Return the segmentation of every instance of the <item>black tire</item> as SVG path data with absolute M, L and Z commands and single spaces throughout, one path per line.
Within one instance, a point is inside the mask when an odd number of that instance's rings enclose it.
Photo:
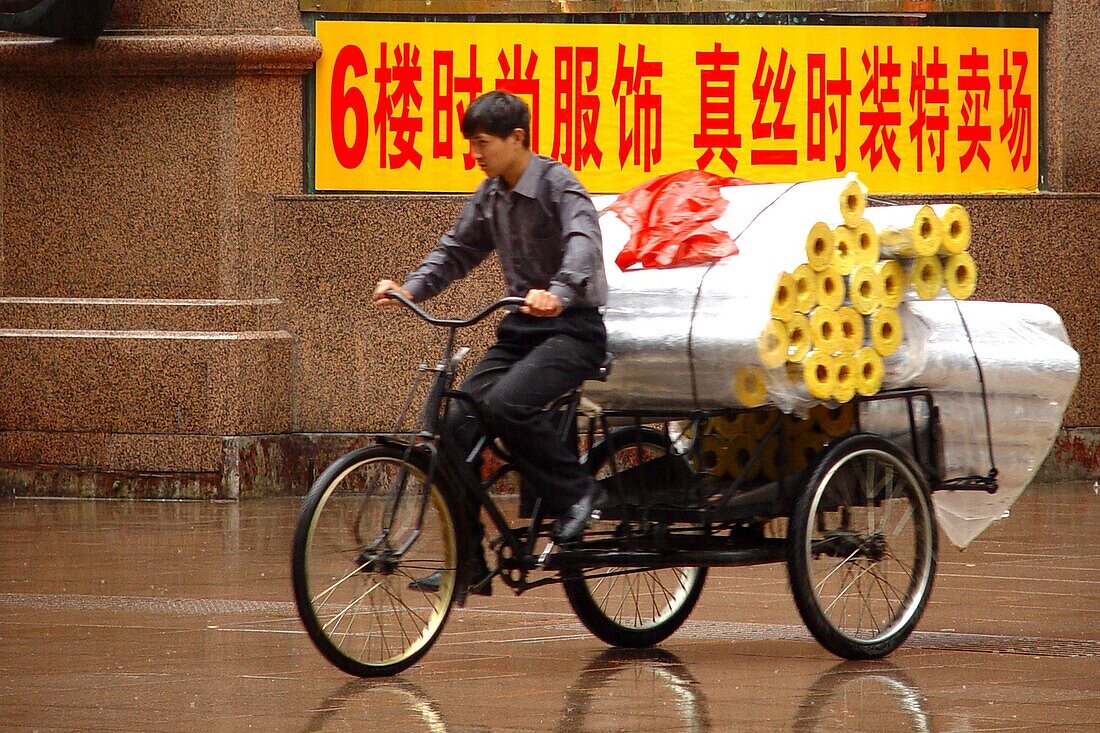
M 569 571 L 563 574 L 563 585 L 568 601 L 581 622 L 598 638 L 612 646 L 635 648 L 651 647 L 666 639 L 684 623 L 699 599 L 707 573 L 706 567 L 685 567 L 654 569 L 612 567 Z M 613 431 L 588 452 L 585 461 L 594 476 L 601 478 L 611 471 L 611 455 L 615 456 L 619 470 L 665 454 L 669 451 L 669 441 L 665 433 L 651 428 L 626 427 Z M 611 530 L 610 526 L 600 528 L 597 521 L 589 531 Z
M 882 658 L 900 646 L 915 627 L 928 602 L 936 569 L 937 528 L 925 476 L 909 455 L 894 444 L 877 436 L 858 434 L 841 439 L 822 456 L 792 512 L 788 533 L 788 573 L 793 596 L 801 617 L 815 638 L 829 651 L 849 660 Z
M 349 674 L 364 677 L 391 676 L 409 667 L 426 653 L 441 633 L 455 598 L 457 568 L 462 567 L 453 493 L 439 475 L 426 491 L 427 460 L 415 453 L 407 457 L 401 448 L 380 445 L 355 450 L 338 459 L 315 481 L 300 511 L 292 549 L 292 575 L 297 609 L 311 640 L 328 661 Z M 441 575 L 438 593 L 412 588 L 409 582 L 438 571 Z M 413 536 L 422 506 L 424 511 L 419 536 Z

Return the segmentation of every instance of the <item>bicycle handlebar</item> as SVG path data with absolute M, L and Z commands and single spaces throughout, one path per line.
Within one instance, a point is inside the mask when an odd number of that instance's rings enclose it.
M 524 298 L 512 296 L 503 298 L 491 304 L 470 318 L 464 319 L 446 319 L 433 317 L 399 292 L 395 290 L 387 291 L 387 296 L 401 303 L 423 320 L 433 325 L 447 327 L 467 327 L 477 324 L 499 309 L 511 306 L 522 306 L 525 302 Z

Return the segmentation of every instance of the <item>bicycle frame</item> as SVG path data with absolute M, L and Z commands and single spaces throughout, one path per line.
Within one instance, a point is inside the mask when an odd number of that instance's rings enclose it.
M 380 441 L 402 445 L 408 454 L 415 450 L 428 452 L 428 480 L 432 482 L 438 470 L 455 486 L 484 509 L 500 535 L 493 543 L 501 559 L 502 579 L 517 592 L 561 581 L 556 577 L 527 581 L 528 570 L 558 571 L 611 566 L 649 568 L 692 566 L 742 566 L 781 561 L 785 554 L 785 541 L 760 540 L 751 546 L 729 547 L 729 538 L 717 536 L 719 532 L 736 533 L 739 526 L 764 516 L 785 516 L 801 491 L 804 475 L 789 474 L 774 483 L 754 488 L 745 488 L 746 477 L 760 464 L 767 443 L 776 441 L 783 466 L 787 460 L 778 420 L 764 434 L 740 474 L 719 483 L 706 501 L 693 508 L 652 507 L 643 499 L 639 506 L 622 506 L 610 516 L 619 520 L 628 536 L 663 524 L 666 529 L 656 547 L 627 551 L 605 547 L 598 538 L 549 554 L 550 546 L 536 556 L 535 545 L 549 527 L 538 499 L 528 525 L 513 528 L 488 491 L 506 475 L 519 471 L 484 433 L 466 458 L 470 462 L 488 446 L 503 462 L 488 476 L 472 485 L 452 469 L 439 447 L 442 413 L 450 399 L 464 400 L 477 409 L 468 394 L 452 388 L 457 368 L 467 349 L 455 347 L 457 329 L 476 324 L 500 308 L 522 304 L 522 298 L 505 298 L 466 320 L 435 319 L 396 292 L 393 296 L 426 321 L 448 329 L 441 357 L 434 369 L 422 364 L 420 370 L 435 372 L 419 417 L 417 430 L 374 435 Z M 913 401 L 925 401 L 938 424 L 932 393 L 918 388 L 879 394 L 866 400 L 902 400 L 909 417 L 914 454 L 932 486 L 939 489 L 937 429 L 927 431 L 927 441 L 918 440 Z M 630 421 L 637 427 L 657 421 L 668 423 L 681 420 L 698 428 L 705 419 L 721 415 L 732 416 L 755 411 L 747 408 L 706 411 L 657 411 L 611 410 L 590 421 L 587 437 L 591 447 L 597 428 L 602 435 L 611 435 L 610 421 Z M 579 390 L 564 395 L 549 407 L 560 412 L 559 437 L 567 440 L 578 413 Z M 611 457 L 611 480 L 618 483 L 622 472 Z M 700 441 L 692 442 L 697 461 Z M 674 524 L 683 529 L 678 533 L 667 528 Z M 990 490 L 984 485 L 963 488 Z M 419 507 L 422 519 L 426 502 Z
M 421 365 L 420 370 L 434 372 L 427 396 L 419 414 L 417 429 L 409 432 L 394 431 L 373 436 L 380 441 L 403 445 L 407 457 L 414 449 L 429 453 L 427 483 L 434 481 L 437 470 L 441 472 L 454 487 L 466 491 L 485 509 L 494 525 L 514 552 L 528 554 L 532 551 L 537 532 L 529 532 L 530 539 L 526 547 L 520 542 L 517 532 L 511 528 L 506 518 L 487 491 L 507 473 L 516 471 L 515 467 L 506 461 L 489 477 L 476 485 L 469 485 L 457 471 L 452 470 L 439 447 L 442 427 L 441 418 L 450 399 L 465 400 L 476 411 L 476 406 L 465 392 L 452 389 L 458 365 L 469 350 L 464 347 L 456 349 L 455 344 L 458 329 L 477 324 L 499 309 L 523 304 L 525 299 L 512 297 L 499 300 L 468 319 L 438 319 L 429 315 L 399 293 L 391 292 L 390 296 L 407 307 L 427 322 L 447 329 L 441 356 L 435 367 Z M 400 501 L 404 488 L 405 475 L 398 476 L 400 483 L 395 493 L 394 506 Z M 471 452 L 470 459 L 480 453 L 487 441 L 484 434 Z M 427 503 L 427 496 L 420 504 L 418 521 L 422 522 Z M 576 414 L 574 404 L 569 414 Z M 417 388 L 413 385 L 410 396 Z

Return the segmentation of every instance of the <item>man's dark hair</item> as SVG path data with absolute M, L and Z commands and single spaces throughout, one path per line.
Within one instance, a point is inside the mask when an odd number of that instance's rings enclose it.
M 501 138 L 506 138 L 517 128 L 524 130 L 524 147 L 530 147 L 530 112 L 527 104 L 517 96 L 501 91 L 492 91 L 475 99 L 466 111 L 461 123 L 462 135 L 468 139 L 480 133 L 486 133 Z

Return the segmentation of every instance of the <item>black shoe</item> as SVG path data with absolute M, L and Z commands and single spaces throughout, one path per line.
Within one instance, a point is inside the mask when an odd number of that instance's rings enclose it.
M 492 596 L 492 586 L 491 581 L 494 574 L 488 567 L 484 557 L 480 557 L 476 562 L 469 575 L 470 583 L 467 594 L 486 596 Z M 408 586 L 411 589 L 431 593 L 437 593 L 441 585 L 443 571 L 436 571 L 428 575 L 411 581 Z
M 607 493 L 594 479 L 589 485 L 588 489 L 581 499 L 561 513 L 551 530 L 551 536 L 554 541 L 562 544 L 578 541 L 593 517 L 593 512 L 608 500 Z

